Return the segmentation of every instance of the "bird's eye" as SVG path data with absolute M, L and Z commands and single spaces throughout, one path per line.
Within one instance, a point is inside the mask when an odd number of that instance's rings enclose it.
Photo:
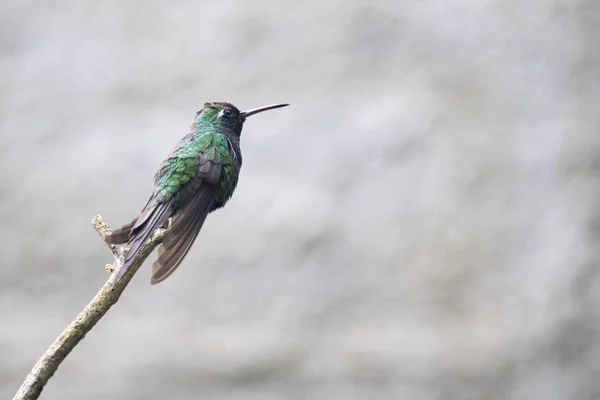
M 230 116 L 232 115 L 232 111 L 229 109 L 224 109 L 223 111 L 223 115 L 226 116 Z

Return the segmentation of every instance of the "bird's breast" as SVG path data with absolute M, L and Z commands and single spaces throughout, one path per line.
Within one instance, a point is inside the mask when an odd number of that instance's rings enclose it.
M 241 165 L 234 161 L 232 164 L 223 165 L 221 175 L 215 194 L 213 204 L 213 210 L 223 207 L 232 196 L 237 185 Z

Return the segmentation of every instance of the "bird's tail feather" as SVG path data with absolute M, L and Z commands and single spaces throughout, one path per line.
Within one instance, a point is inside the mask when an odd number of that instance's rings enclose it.
M 139 251 L 142 247 L 152 235 L 158 227 L 164 224 L 169 217 L 169 211 L 171 207 L 171 201 L 163 203 L 156 203 L 151 205 L 151 202 L 146 206 L 140 217 L 121 228 L 123 236 L 128 229 L 129 231 L 129 238 L 127 242 L 127 249 L 124 254 L 123 262 L 117 272 L 115 283 L 117 283 L 128 270 L 131 266 Z
M 162 244 L 158 250 L 158 259 L 154 262 L 152 270 L 151 284 L 156 284 L 163 281 L 171 275 L 181 263 L 187 254 L 198 235 L 211 208 L 214 194 L 214 188 L 210 186 L 206 185 L 199 188 L 189 203 L 175 214 L 171 224 L 165 233 Z
M 115 230 L 109 235 L 105 239 L 106 242 L 110 244 L 117 245 L 123 244 L 129 241 L 132 229 L 135 225 L 139 217 L 135 217 L 130 223 L 124 225 L 120 228 Z

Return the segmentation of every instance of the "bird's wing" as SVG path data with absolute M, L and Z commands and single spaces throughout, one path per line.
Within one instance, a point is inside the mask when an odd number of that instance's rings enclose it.
M 164 224 L 173 214 L 180 202 L 180 192 L 189 191 L 191 187 L 197 190 L 201 181 L 195 180 L 199 166 L 198 149 L 187 146 L 193 136 L 189 135 L 183 138 L 171 153 L 163 160 L 155 177 L 153 191 L 148 201 L 137 218 L 114 232 L 106 238 L 107 243 L 118 244 L 126 244 L 127 250 L 124 255 L 123 263 L 117 273 L 116 282 L 120 279 L 131 266 L 140 249 L 152 235 L 156 229 Z M 191 185 L 193 179 L 197 182 Z
M 183 187 L 178 195 L 179 201 L 183 206 L 176 211 L 168 228 L 163 238 L 163 242 L 158 251 L 158 258 L 153 265 L 151 283 L 156 284 L 163 281 L 172 274 L 181 263 L 189 251 L 203 225 L 207 215 L 211 210 L 215 194 L 221 179 L 223 167 L 231 163 L 232 159 L 227 139 L 219 135 L 214 135 L 209 143 L 197 156 L 197 172 L 194 178 Z
M 139 216 L 135 218 L 129 223 L 114 231 L 105 238 L 106 242 L 113 244 L 122 244 L 131 243 L 131 241 L 140 236 L 138 233 L 146 224 L 152 215 L 161 210 L 165 210 L 167 205 L 172 206 L 171 202 L 177 192 L 185 186 L 195 174 L 197 167 L 197 158 L 196 154 L 185 151 L 185 145 L 189 142 L 190 134 L 182 139 L 162 162 L 154 177 L 154 183 L 153 190 L 146 204 L 143 208 Z M 131 250 L 129 254 L 136 255 Z

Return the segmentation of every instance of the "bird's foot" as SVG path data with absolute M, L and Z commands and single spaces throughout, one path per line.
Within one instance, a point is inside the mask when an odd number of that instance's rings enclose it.
M 105 266 L 105 270 L 111 273 L 113 273 L 116 269 L 114 265 L 112 264 L 106 264 Z
M 171 222 L 171 219 L 168 219 L 159 227 L 164 230 L 168 229 L 169 226 Z

